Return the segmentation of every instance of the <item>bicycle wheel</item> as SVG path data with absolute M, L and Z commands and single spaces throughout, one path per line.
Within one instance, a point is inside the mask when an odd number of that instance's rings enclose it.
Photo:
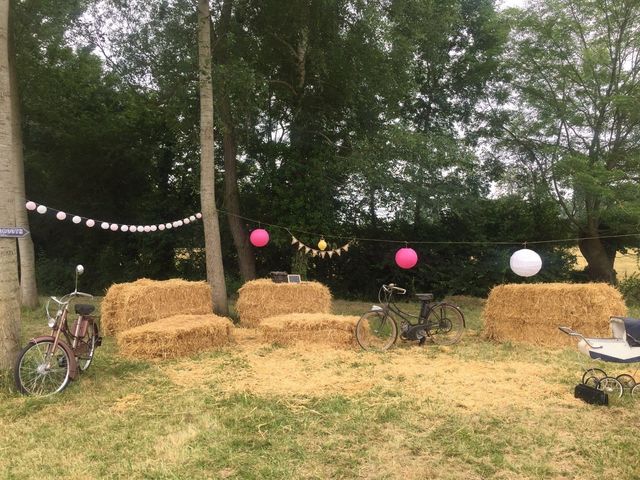
M 631 393 L 631 397 L 635 400 L 640 400 L 640 384 L 637 384 L 632 388 Z
M 67 385 L 70 378 L 70 360 L 68 354 L 59 343 L 53 350 L 53 340 L 43 340 L 38 342 L 30 342 L 21 352 L 17 360 L 14 372 L 14 377 L 17 388 L 22 394 L 43 396 L 61 392 Z
M 85 335 L 79 338 L 76 345 L 75 352 L 78 368 L 82 371 L 86 371 L 89 367 L 92 361 L 97 345 L 97 332 L 95 324 L 93 321 L 89 321 L 85 334 Z
M 634 379 L 631 375 L 627 374 L 621 374 L 616 377 L 616 379 L 622 386 L 624 390 L 631 392 L 631 391 L 636 384 L 635 380 Z
M 450 304 L 442 303 L 434 306 L 430 311 L 427 317 L 426 324 L 428 336 L 432 338 L 434 342 L 439 345 L 450 345 L 458 342 L 463 333 L 464 319 L 462 312 L 456 307 Z
M 377 311 L 371 311 L 364 314 L 359 320 L 356 326 L 356 338 L 358 343 L 364 350 L 375 351 L 380 351 L 385 350 L 395 343 L 397 336 L 397 326 L 395 321 L 390 315 Z

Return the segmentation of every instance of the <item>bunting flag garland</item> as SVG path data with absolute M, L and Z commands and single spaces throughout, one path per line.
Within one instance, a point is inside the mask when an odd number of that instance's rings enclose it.
M 324 259 L 326 257 L 332 258 L 334 254 L 335 255 L 340 256 L 343 251 L 348 253 L 349 247 L 354 241 L 349 241 L 344 245 L 338 248 L 330 250 L 321 250 L 310 247 L 305 244 L 292 235 L 292 239 L 291 244 L 297 247 L 298 251 L 304 250 L 304 254 L 311 254 L 312 257 L 320 257 Z
M 89 228 L 99 225 L 102 230 L 108 230 L 116 232 L 145 233 L 168 230 L 192 223 L 202 218 L 202 214 L 199 212 L 188 216 L 182 219 L 153 225 L 131 225 L 106 222 L 60 211 L 32 201 L 27 201 L 25 207 L 27 210 L 36 212 L 43 215 L 50 211 L 55 214 L 55 218 L 59 221 L 71 220 L 72 223 L 77 224 L 84 222 L 84 225 Z

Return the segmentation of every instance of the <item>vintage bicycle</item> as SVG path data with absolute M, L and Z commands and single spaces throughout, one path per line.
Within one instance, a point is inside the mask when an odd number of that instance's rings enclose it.
M 389 348 L 396 343 L 399 335 L 403 340 L 416 341 L 422 346 L 429 338 L 437 345 L 450 345 L 458 342 L 462 335 L 465 324 L 464 315 L 458 307 L 450 303 L 434 301 L 434 296 L 430 293 L 420 293 L 415 295 L 421 302 L 420 314 L 416 316 L 400 309 L 394 301 L 394 293 L 405 295 L 407 290 L 393 284 L 381 285 L 378 296 L 379 305 L 373 305 L 371 310 L 365 313 L 359 320 L 356 326 L 356 338 L 358 343 L 364 350 L 381 351 Z
M 95 309 L 94 305 L 78 303 L 74 304 L 74 311 L 78 316 L 70 329 L 68 322 L 69 308 L 72 301 L 78 297 L 94 298 L 90 294 L 77 291 L 78 277 L 85 271 L 81 264 L 76 269 L 75 287 L 74 291 L 60 298 L 50 297 L 45 309 L 51 334 L 32 338 L 18 356 L 14 370 L 14 377 L 17 388 L 21 393 L 29 395 L 50 395 L 62 391 L 79 373 L 87 370 L 92 362 L 96 348 L 101 345 L 102 340 L 99 334 L 97 322 L 91 314 Z M 57 309 L 55 315 L 51 315 L 51 309 Z

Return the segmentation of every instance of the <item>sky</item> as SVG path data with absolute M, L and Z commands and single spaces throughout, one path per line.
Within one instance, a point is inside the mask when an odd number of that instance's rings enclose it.
M 498 0 L 497 3 L 498 4 L 500 8 L 519 7 L 521 8 L 524 7 L 527 0 Z

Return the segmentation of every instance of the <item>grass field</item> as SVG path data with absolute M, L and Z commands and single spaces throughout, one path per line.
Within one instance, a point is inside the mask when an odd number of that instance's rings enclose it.
M 49 398 L 24 398 L 8 390 L 7 378 L 0 393 L 0 478 L 131 479 L 326 479 L 331 478 L 396 479 L 637 479 L 640 466 L 637 445 L 640 422 L 637 405 L 625 398 L 608 407 L 590 406 L 573 398 L 573 389 L 586 365 L 595 366 L 573 348 L 556 350 L 489 342 L 481 336 L 482 299 L 456 298 L 466 315 L 468 328 L 460 344 L 450 347 L 403 345 L 383 354 L 325 349 L 312 341 L 290 349 L 260 342 L 253 330 L 239 330 L 236 344 L 219 352 L 203 353 L 194 358 L 162 362 L 131 361 L 120 358 L 113 339 L 107 337 L 89 371 L 62 393 Z M 25 313 L 24 337 L 47 331 L 40 312 Z M 361 313 L 371 304 L 335 301 L 334 313 Z M 613 375 L 626 370 L 603 364 Z
M 638 250 L 631 250 L 626 254 L 622 254 L 618 252 L 614 263 L 614 267 L 617 273 L 618 280 L 622 280 L 626 276 L 630 276 L 634 274 L 640 273 Z M 587 263 L 585 258 L 581 254 L 578 248 L 572 249 L 571 253 L 576 256 L 576 263 L 575 268 L 578 270 L 583 270 Z

